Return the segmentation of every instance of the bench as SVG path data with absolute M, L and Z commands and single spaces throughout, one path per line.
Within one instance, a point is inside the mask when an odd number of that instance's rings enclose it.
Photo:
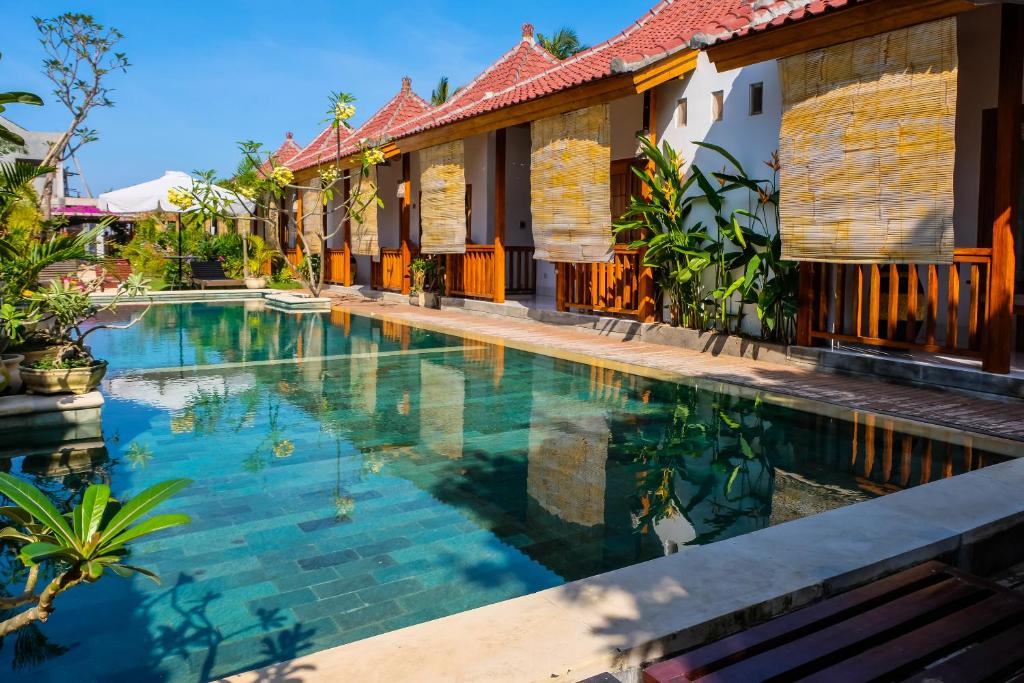
M 79 268 L 86 261 L 76 259 L 61 261 L 44 267 L 40 272 L 37 281 L 41 286 L 48 287 L 52 281 L 59 281 L 66 277 L 76 275 Z
M 227 288 L 242 287 L 246 284 L 241 280 L 231 279 L 226 276 L 220 263 L 216 261 L 199 261 L 190 264 L 192 281 L 193 286 L 202 289 L 223 287 Z
M 929 562 L 795 611 L 678 656 L 646 667 L 643 674 L 644 683 L 664 683 L 787 680 L 842 682 L 886 680 L 966 682 L 1006 679 L 1024 670 L 1024 598 L 1022 594 L 938 562 Z

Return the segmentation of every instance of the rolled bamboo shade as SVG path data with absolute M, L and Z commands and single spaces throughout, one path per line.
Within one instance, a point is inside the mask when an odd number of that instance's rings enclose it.
M 610 220 L 610 165 L 611 161 L 609 109 L 607 103 L 535 121 L 531 125 L 531 207 L 536 259 L 560 262 L 608 262 L 612 259 L 613 241 Z
M 302 189 L 302 215 L 301 219 L 306 248 L 312 251 L 319 250 L 319 240 L 314 237 L 321 231 L 321 223 L 325 209 L 322 202 L 320 193 L 313 189 Z
M 955 18 L 948 18 L 813 51 L 779 60 L 784 112 L 780 138 L 780 205 L 783 257 L 791 260 L 860 263 L 949 263 L 953 256 L 953 182 L 958 65 Z
M 466 214 L 465 205 L 466 187 L 464 163 L 464 142 L 460 140 L 421 150 L 419 154 L 421 173 L 421 187 L 420 210 L 422 230 L 420 247 L 422 253 L 433 254 L 466 253 Z
M 378 208 L 375 202 L 371 201 L 363 212 L 362 221 L 357 221 L 355 215 L 351 219 L 351 250 L 354 255 L 372 256 L 377 261 L 380 257 L 380 250 L 378 230 Z M 351 183 L 351 192 L 361 194 L 360 198 L 353 200 L 354 206 L 359 207 L 377 193 L 376 167 L 370 167 L 369 174 L 360 181 L 358 172 L 354 173 Z

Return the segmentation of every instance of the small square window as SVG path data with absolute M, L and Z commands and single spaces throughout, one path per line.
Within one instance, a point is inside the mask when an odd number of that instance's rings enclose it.
M 750 84 L 749 89 L 749 116 L 755 116 L 763 113 L 763 83 L 761 82 Z
M 683 127 L 687 126 L 688 120 L 688 102 L 687 98 L 681 98 L 677 101 L 676 114 L 676 127 Z
M 712 93 L 712 121 L 722 121 L 724 116 L 724 92 L 720 90 Z

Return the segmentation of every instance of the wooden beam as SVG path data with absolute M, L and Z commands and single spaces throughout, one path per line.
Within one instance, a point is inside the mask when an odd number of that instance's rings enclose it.
M 506 227 L 506 167 L 507 129 L 496 130 L 495 145 L 495 177 L 494 222 L 495 226 L 493 264 L 493 303 L 505 303 L 505 250 L 504 246 Z
M 774 59 L 778 59 L 951 16 L 975 9 L 975 5 L 968 0 L 867 0 L 833 11 L 826 11 L 819 16 L 754 32 L 708 48 L 707 55 L 720 72 Z
M 1009 373 L 1012 351 L 1014 286 L 1015 282 L 1015 227 L 1019 223 L 1020 207 L 1016 205 L 1020 168 L 1022 82 L 1024 73 L 1024 6 L 1004 4 L 1001 11 L 996 147 L 996 166 L 994 194 L 995 206 L 992 234 L 992 256 L 983 355 L 983 369 L 991 373 Z
M 403 194 L 400 209 L 400 238 L 402 281 L 401 294 L 406 295 L 410 294 L 411 284 L 411 274 L 410 270 L 411 260 L 411 249 L 409 240 L 411 213 L 411 158 L 409 154 L 402 154 L 401 159 Z
M 812 345 L 812 323 L 814 308 L 814 277 L 815 271 L 814 264 L 810 262 L 800 262 L 799 267 L 799 280 L 797 297 L 798 302 L 796 345 L 808 347 Z M 859 325 L 856 334 L 860 334 Z

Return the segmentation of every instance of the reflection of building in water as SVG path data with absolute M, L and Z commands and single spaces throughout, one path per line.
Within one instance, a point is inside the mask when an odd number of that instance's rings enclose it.
M 210 394 L 227 395 L 240 393 L 257 385 L 257 380 L 251 372 L 231 370 L 212 374 L 187 374 L 183 378 L 176 373 L 127 375 L 110 377 L 103 385 L 107 394 L 115 398 L 140 403 L 168 411 L 178 411 L 187 408 L 197 394 Z
M 419 413 L 420 435 L 420 446 L 452 460 L 458 460 L 463 456 L 465 392 L 465 376 L 459 369 L 424 359 L 420 363 L 420 408 Z
M 351 350 L 353 357 L 350 363 L 349 384 L 349 392 L 353 408 L 360 410 L 365 414 L 372 415 L 376 412 L 377 405 L 377 372 L 378 360 L 376 355 L 379 349 L 377 338 L 369 339 L 359 336 L 353 336 L 351 340 Z

